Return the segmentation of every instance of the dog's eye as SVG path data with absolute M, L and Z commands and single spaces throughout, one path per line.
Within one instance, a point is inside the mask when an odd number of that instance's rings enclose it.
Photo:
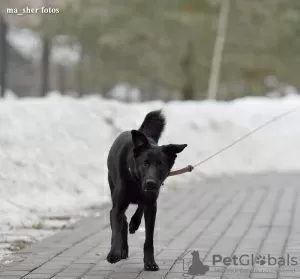
M 147 160 L 146 159 L 143 163 L 143 167 L 148 167 L 149 165 L 149 161 Z
M 162 164 L 162 162 L 161 161 L 157 161 L 156 163 L 159 168 Z

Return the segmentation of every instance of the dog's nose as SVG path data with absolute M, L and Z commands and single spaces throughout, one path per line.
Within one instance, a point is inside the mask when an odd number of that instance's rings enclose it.
M 156 190 L 157 188 L 157 184 L 158 186 L 157 182 L 152 179 L 148 179 L 147 181 L 146 179 L 146 190 L 151 191 Z

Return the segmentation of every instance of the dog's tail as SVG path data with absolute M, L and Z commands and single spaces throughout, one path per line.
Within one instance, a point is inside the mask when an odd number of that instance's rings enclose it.
M 139 129 L 140 132 L 142 132 L 148 137 L 152 139 L 157 143 L 161 135 L 164 130 L 166 123 L 165 117 L 164 116 L 161 110 L 155 110 L 157 111 L 152 111 L 147 114 L 140 128 Z

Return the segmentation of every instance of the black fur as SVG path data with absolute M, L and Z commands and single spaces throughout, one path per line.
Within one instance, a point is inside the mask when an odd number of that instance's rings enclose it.
M 166 123 L 165 118 L 163 115 L 161 110 L 156 110 L 158 111 L 153 111 L 147 114 L 140 128 L 139 127 L 139 131 L 143 133 L 148 137 L 152 139 L 157 143 L 161 135 L 164 130 Z
M 126 131 L 119 135 L 113 144 L 109 152 L 107 163 L 108 169 L 108 179 L 111 192 L 112 202 L 112 209 L 110 213 L 110 220 L 112 232 L 111 245 L 111 249 L 107 257 L 108 262 L 115 263 L 128 257 L 128 225 L 125 213 L 130 203 L 139 205 L 129 224 L 129 232 L 134 233 L 139 227 L 143 214 L 144 214 L 146 230 L 146 237 L 144 245 L 144 266 L 145 270 L 157 271 L 159 268 L 155 261 L 154 257 L 153 236 L 156 216 L 157 206 L 156 202 L 159 195 L 160 187 L 168 175 L 175 162 L 177 155 L 187 146 L 186 144 L 178 145 L 173 144 L 158 146 L 158 141 L 165 127 L 165 118 L 161 111 L 153 111 L 147 114 L 139 130 Z

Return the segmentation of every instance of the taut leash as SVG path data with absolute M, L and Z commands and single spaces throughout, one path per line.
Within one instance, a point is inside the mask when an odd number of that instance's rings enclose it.
M 204 163 L 223 152 L 238 143 L 251 135 L 259 130 L 276 121 L 294 112 L 299 109 L 300 109 L 300 106 L 297 107 L 292 109 L 282 114 L 273 118 L 262 125 L 253 130 L 235 141 L 222 149 L 203 160 L 193 166 L 189 164 L 187 167 L 177 170 L 169 172 L 169 176 L 173 176 L 183 174 L 188 172 L 192 172 L 196 167 Z

